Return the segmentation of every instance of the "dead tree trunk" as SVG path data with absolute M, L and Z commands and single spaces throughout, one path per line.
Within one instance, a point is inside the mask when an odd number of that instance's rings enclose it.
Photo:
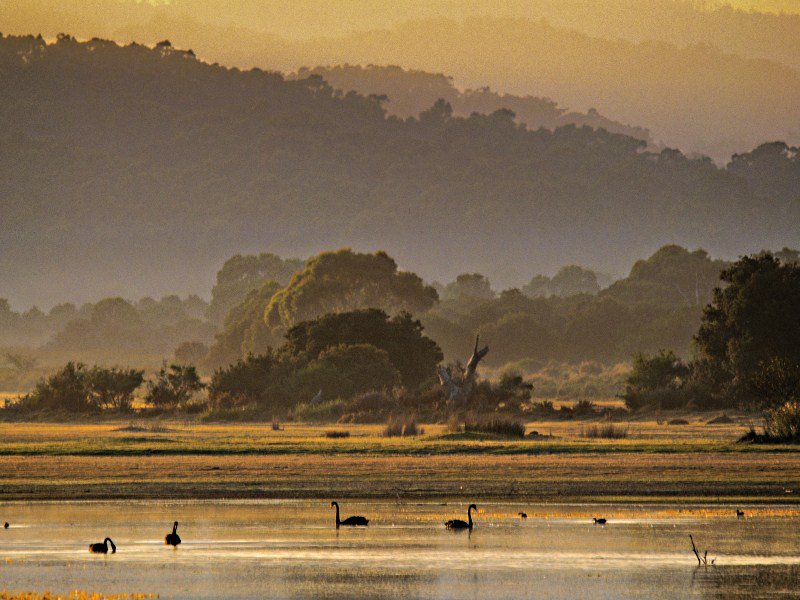
M 466 379 L 474 379 L 477 367 L 481 359 L 485 357 L 489 350 L 489 346 L 484 346 L 482 349 L 478 350 L 479 342 L 479 335 L 476 335 L 476 339 L 473 353 L 467 364 L 464 374 Z
M 448 401 L 462 403 L 468 399 L 472 391 L 476 376 L 476 372 L 479 362 L 485 357 L 489 350 L 488 346 L 479 349 L 479 336 L 476 336 L 475 346 L 472 354 L 466 366 L 457 377 L 447 369 L 443 367 L 438 367 L 437 372 L 440 383 L 444 389 L 448 399 Z

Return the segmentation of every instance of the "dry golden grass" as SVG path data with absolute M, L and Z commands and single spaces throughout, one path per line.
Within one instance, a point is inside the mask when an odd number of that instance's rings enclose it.
M 621 423 L 630 432 L 625 440 L 581 438 L 586 421 L 531 423 L 527 427 L 545 436 L 520 440 L 447 433 L 444 425 L 425 425 L 426 435 L 412 438 L 385 438 L 382 425 L 337 425 L 351 437 L 325 438 L 329 426 L 290 424 L 276 432 L 267 424 L 200 424 L 175 420 L 78 424 L 40 423 L 0 423 L 0 499 L 160 498 L 345 497 L 441 497 L 520 498 L 545 500 L 622 498 L 684 500 L 748 499 L 793 502 L 800 493 L 800 447 L 736 444 L 735 439 L 746 429 L 743 423 L 706 425 L 707 418 L 691 417 L 689 425 L 671 426 L 652 421 Z
M 30 456 L 0 457 L 0 500 L 67 498 L 317 498 L 322 497 L 429 498 L 438 497 L 515 498 L 558 502 L 568 499 L 713 500 L 754 499 L 795 503 L 800 495 L 800 454 L 706 454 L 684 453 L 662 454 L 584 454 L 516 455 L 380 456 L 350 455 L 140 456 Z

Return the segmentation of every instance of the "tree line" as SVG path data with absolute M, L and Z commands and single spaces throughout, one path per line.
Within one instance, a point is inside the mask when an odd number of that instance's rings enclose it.
M 177 363 L 162 367 L 148 384 L 144 402 L 157 410 L 195 407 L 212 417 L 267 418 L 271 416 L 365 420 L 403 411 L 440 419 L 453 411 L 555 413 L 553 406 L 531 400 L 535 384 L 520 374 L 519 363 L 507 360 L 517 352 L 535 361 L 531 354 L 547 341 L 547 318 L 566 325 L 561 334 L 579 330 L 609 347 L 636 307 L 624 303 L 639 297 L 641 314 L 682 301 L 687 314 L 700 314 L 688 334 L 695 348 L 688 364 L 671 350 L 660 349 L 651 354 L 636 351 L 623 395 L 628 409 L 720 408 L 753 407 L 767 411 L 770 435 L 792 440 L 800 385 L 800 322 L 800 268 L 798 251 L 762 252 L 725 264 L 721 272 L 706 253 L 668 245 L 647 260 L 636 263 L 629 277 L 593 295 L 583 292 L 573 296 L 530 297 L 515 289 L 496 294 L 481 274 L 466 274 L 442 288 L 443 296 L 412 273 L 402 272 L 386 253 L 360 254 L 346 248 L 313 257 L 283 285 L 254 278 L 243 300 L 231 310 L 215 345 L 196 355 L 200 364 L 213 356 L 217 360 L 207 384 L 207 395 L 192 403 L 194 393 L 205 387 L 194 365 Z M 144 382 L 143 370 L 94 367 L 72 363 L 39 382 L 30 393 L 8 408 L 13 412 L 131 410 L 133 394 Z M 497 329 L 474 327 L 492 347 L 498 364 L 504 365 L 504 375 L 495 381 L 482 380 L 456 407 L 437 381 L 437 367 L 445 363 L 441 332 L 424 323 L 435 317 L 452 325 L 476 317 L 503 324 Z M 587 281 L 586 269 L 567 269 L 561 277 L 576 284 Z M 445 371 L 455 375 L 463 370 L 460 361 L 451 359 Z M 240 270 L 242 256 L 230 261 L 230 269 Z M 582 312 L 590 305 L 600 306 L 607 312 Z M 594 415 L 590 402 L 575 409 Z M 665 340 L 643 336 L 651 346 Z M 220 362 L 222 349 L 236 351 Z M 264 266 L 258 261 L 247 261 L 253 270 Z M 458 343 L 461 358 L 470 345 Z M 269 263 L 281 267 L 284 263 L 270 259 Z M 411 310 L 427 318 L 416 320 Z M 575 316 L 565 310 L 581 308 Z

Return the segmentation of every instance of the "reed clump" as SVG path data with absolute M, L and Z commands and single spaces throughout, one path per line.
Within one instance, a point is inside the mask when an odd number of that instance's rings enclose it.
M 581 429 L 581 437 L 592 439 L 624 439 L 628 437 L 629 431 L 627 425 L 626 427 L 618 426 L 612 423 L 608 423 L 602 425 L 594 424 Z

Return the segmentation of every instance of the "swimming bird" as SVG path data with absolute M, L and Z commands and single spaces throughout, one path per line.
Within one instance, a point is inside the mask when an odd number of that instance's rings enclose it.
M 181 543 L 181 539 L 177 533 L 178 522 L 175 520 L 173 527 L 172 532 L 167 534 L 165 537 L 165 545 L 171 545 L 175 547 Z
M 744 516 L 744 511 L 739 509 L 736 509 L 736 512 L 737 518 L 740 518 Z
M 477 511 L 477 506 L 474 504 L 470 504 L 468 508 L 468 522 L 458 519 L 453 519 L 446 522 L 445 525 L 447 529 L 455 530 L 466 529 L 473 530 L 473 522 L 471 512 L 473 509 Z
M 340 512 L 338 502 L 332 500 L 331 507 L 336 507 L 336 527 L 339 529 L 340 525 L 351 526 L 368 526 L 369 520 L 362 516 L 351 516 L 343 520 L 340 520 Z
M 598 524 L 603 525 L 607 523 L 607 519 L 605 518 L 593 518 L 593 520 L 594 524 Z
M 518 514 L 521 519 L 527 519 L 527 514 L 523 512 L 519 512 Z
M 10 526 L 8 522 L 5 522 L 4 525 L 4 529 L 8 529 Z
M 96 543 L 90 544 L 89 549 L 90 553 L 101 553 L 105 554 L 108 553 L 108 544 L 110 544 L 112 553 L 116 553 L 116 546 L 110 538 L 106 537 L 102 543 Z

